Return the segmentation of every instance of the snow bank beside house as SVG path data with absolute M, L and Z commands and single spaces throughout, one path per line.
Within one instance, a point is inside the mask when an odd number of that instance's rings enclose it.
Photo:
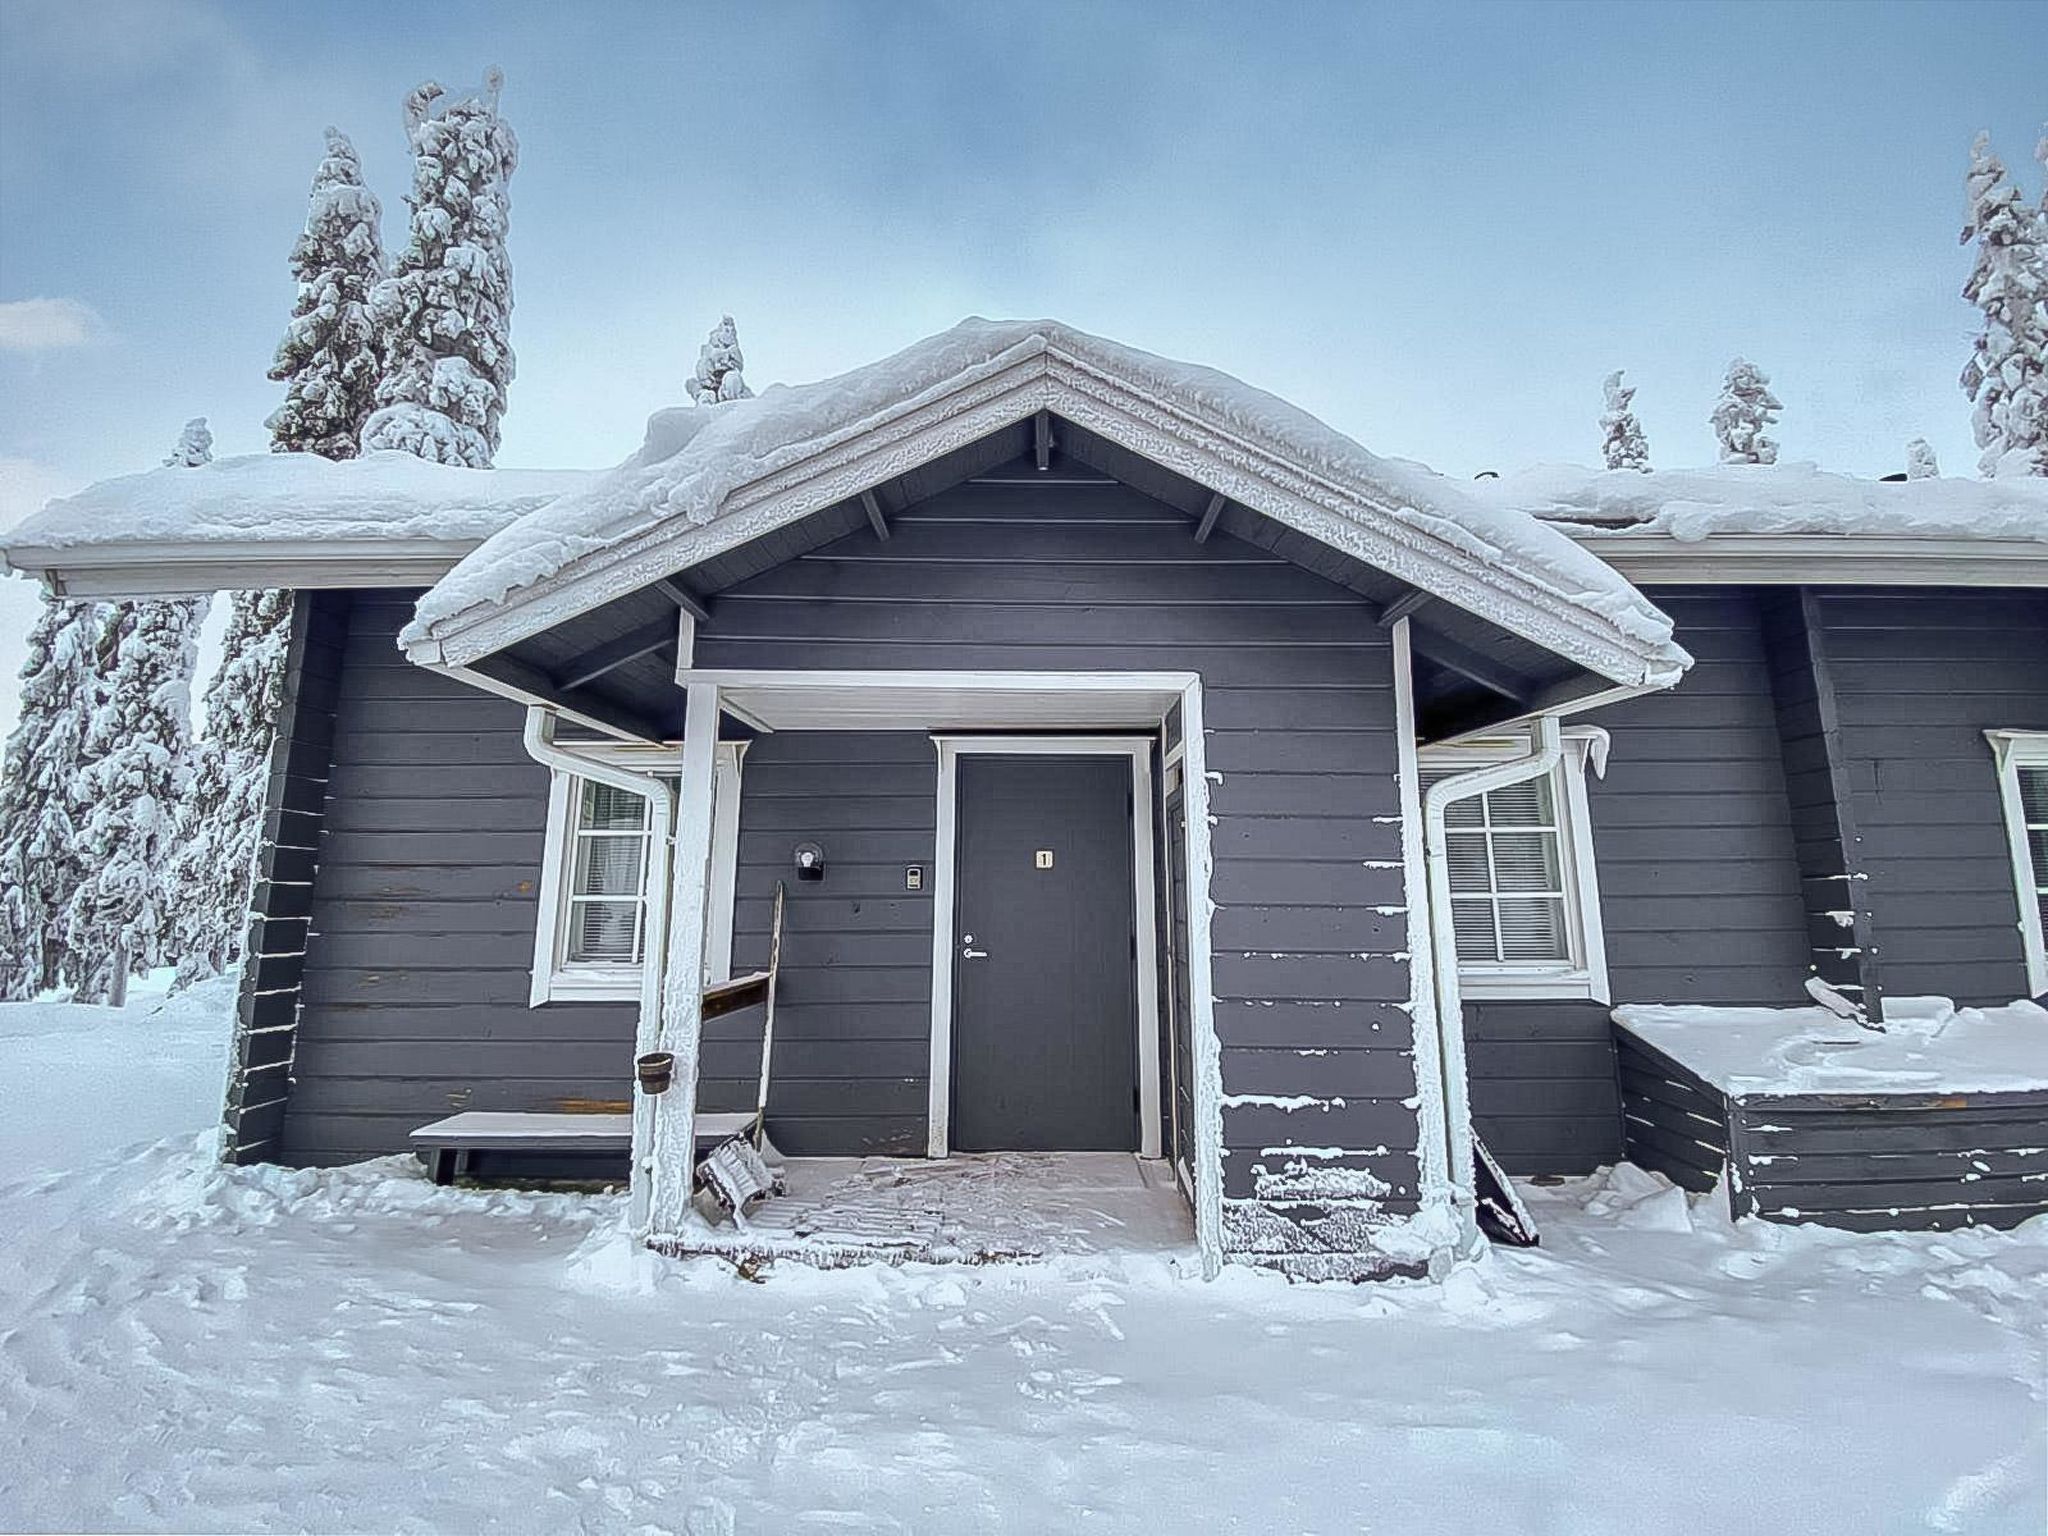
M 1411 462 L 1382 458 L 1297 407 L 1216 370 L 1163 358 L 1050 321 L 990 321 L 975 317 L 868 366 L 804 386 L 773 386 L 754 399 L 656 413 L 641 451 L 589 486 L 523 518 L 476 550 L 424 597 L 403 642 L 425 643 L 437 627 L 551 577 L 581 557 L 604 550 L 656 524 L 674 521 L 701 528 L 727 515 L 734 492 L 863 435 L 885 441 L 888 424 L 940 399 L 959 396 L 1037 358 L 1054 358 L 1080 373 L 1132 384 L 1247 444 L 1318 476 L 1358 509 L 1539 583 L 1564 603 L 1598 615 L 1638 643 L 1662 648 L 1673 665 L 1684 665 L 1667 618 L 1606 566 L 1520 512 L 1480 504 L 1460 484 Z
M 260 454 L 226 458 L 197 468 L 161 468 L 96 483 L 72 496 L 57 498 L 0 535 L 5 549 L 74 549 L 122 544 L 165 543 L 192 545 L 319 541 L 423 540 L 476 544 L 542 504 L 588 483 L 587 471 L 503 469 L 475 470 L 424 461 L 404 452 L 381 452 L 338 463 L 312 454 Z
M 1631 1032 L 1731 1096 L 1843 1093 L 2012 1092 L 2048 1089 L 2048 1011 L 2026 1000 L 1995 1009 L 1957 1008 L 1946 998 L 1887 998 L 1884 1033 L 1869 1030 L 1818 1007 L 1780 1009 L 1629 1005 L 1614 1009 L 1614 1017 Z
M 1692 470 L 1608 471 L 1561 465 L 1539 466 L 1470 487 L 1476 498 L 1490 507 L 1524 512 L 1580 535 L 1608 537 L 1664 535 L 1689 543 L 1718 535 L 1852 535 L 1903 538 L 2048 541 L 2048 481 L 2037 477 L 1988 480 L 1940 477 L 1887 483 L 1821 470 L 1809 462 L 1771 465 L 1734 464 Z

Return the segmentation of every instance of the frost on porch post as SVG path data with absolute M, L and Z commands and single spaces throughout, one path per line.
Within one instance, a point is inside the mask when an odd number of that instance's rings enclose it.
M 690 684 L 688 691 L 668 917 L 669 931 L 662 989 L 660 1048 L 674 1054 L 671 1087 L 655 1100 L 650 1148 L 635 1147 L 636 1162 L 648 1170 L 650 1241 L 679 1233 L 693 1217 L 690 1203 L 695 1157 L 694 1113 L 699 1071 L 716 747 L 719 724 L 719 689 L 713 684 Z

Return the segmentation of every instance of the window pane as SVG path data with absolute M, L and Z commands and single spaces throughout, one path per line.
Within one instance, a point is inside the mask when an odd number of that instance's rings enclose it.
M 567 958 L 574 963 L 631 963 L 637 959 L 637 922 L 639 903 L 631 901 L 590 901 L 573 903 L 572 908 Z
M 1453 900 L 1452 909 L 1456 953 L 1459 959 L 1465 961 L 1496 961 L 1500 959 L 1496 943 L 1491 900 L 1476 900 Z
M 582 784 L 580 828 L 592 830 L 640 830 L 646 826 L 647 802 L 644 798 L 612 786 L 586 780 Z
M 2023 818 L 2030 825 L 2048 825 L 2048 768 L 2023 768 L 2017 770 Z
M 2037 888 L 2048 888 L 2048 828 L 2029 831 L 2028 838 L 2031 854 L 2034 882 Z
M 1455 833 L 1446 838 L 1447 867 L 1451 889 L 1455 892 L 1485 892 L 1493 889 L 1487 853 L 1487 839 L 1484 833 Z
M 1549 961 L 1564 962 L 1570 959 L 1562 897 L 1516 898 L 1502 898 L 1498 904 L 1502 943 L 1502 959 L 1508 961 Z
M 1522 826 L 1552 824 L 1550 779 L 1545 777 L 1505 787 L 1486 796 L 1488 816 L 1492 824 Z
M 1447 827 L 1477 827 L 1483 825 L 1482 804 L 1481 798 L 1476 796 L 1451 802 L 1445 809 L 1445 819 Z
M 1497 890 L 1505 892 L 1556 892 L 1562 888 L 1557 835 L 1547 832 L 1505 832 L 1494 834 L 1492 851 Z
M 641 890 L 641 868 L 645 839 L 635 835 L 590 835 L 578 838 L 572 889 L 574 895 L 612 895 L 637 897 Z

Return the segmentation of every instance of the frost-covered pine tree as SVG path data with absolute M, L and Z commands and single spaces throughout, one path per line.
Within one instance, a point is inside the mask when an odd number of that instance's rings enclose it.
M 95 699 L 94 649 L 105 619 L 100 605 L 45 599 L 28 639 L 18 723 L 6 743 L 4 768 L 0 768 L 0 1000 L 21 1000 L 54 987 L 71 974 L 65 939 L 68 903 L 81 875 L 76 830 L 85 810 L 80 767 Z
M 1985 133 L 1974 139 L 1966 182 L 1968 210 L 1961 240 L 1978 244 L 1975 263 L 1961 293 L 1983 312 L 1983 325 L 1960 379 L 1973 404 L 1973 431 L 1984 476 L 2013 472 L 2048 476 L 2048 212 L 2027 208 Z
M 695 373 L 688 383 L 689 394 L 696 404 L 707 405 L 749 398 L 753 393 L 743 378 L 744 359 L 737 341 L 736 328 L 733 318 L 727 314 L 710 333 L 701 348 Z
M 65 931 L 76 1000 L 123 1004 L 130 976 L 166 959 L 171 921 L 170 874 L 187 766 L 191 683 L 197 662 L 197 633 L 207 605 L 200 598 L 134 601 L 108 605 L 97 640 L 95 706 L 84 740 L 81 774 L 85 810 L 76 835 L 80 879 L 67 908 Z M 188 423 L 166 466 L 197 467 L 211 461 L 211 436 L 202 417 Z
M 1723 389 L 1710 418 L 1720 444 L 1719 458 L 1722 463 L 1775 464 L 1779 445 L 1764 434 L 1783 407 L 1770 390 L 1768 375 L 1739 356 L 1729 364 Z
M 1631 405 L 1636 388 L 1623 385 L 1623 370 L 1617 370 L 1605 379 L 1603 386 L 1606 409 L 1601 418 L 1604 458 L 1607 469 L 1650 470 L 1648 442 Z
M 293 314 L 267 376 L 288 385 L 284 401 L 266 422 L 275 452 L 311 452 L 336 461 L 355 456 L 364 424 L 375 407 L 382 366 L 377 329 L 370 310 L 370 293 L 385 275 L 378 200 L 364 184 L 360 160 L 348 137 L 330 126 L 326 131 L 326 153 L 314 176 L 305 226 L 293 246 L 290 261 L 299 288 Z
M 1918 480 L 1938 477 L 1939 471 L 1935 451 L 1925 438 L 1915 438 L 1908 443 L 1906 474 L 1907 480 Z
M 223 972 L 240 958 L 246 929 L 251 880 L 262 827 L 276 717 L 282 698 L 293 598 L 288 590 L 234 592 L 220 666 L 205 690 L 205 732 L 193 746 L 191 772 L 182 807 L 181 830 L 168 881 L 175 895 L 169 958 L 176 961 L 178 987 Z
M 515 364 L 508 334 L 513 300 L 508 249 L 509 182 L 517 163 L 517 139 L 498 111 L 503 74 L 493 67 L 481 91 L 445 101 L 443 87 L 427 81 L 406 97 L 405 120 L 414 159 L 409 240 L 387 279 L 375 286 L 370 303 L 386 347 L 376 409 L 363 427 L 363 449 L 398 449 L 435 461 L 482 468 L 492 464 Z

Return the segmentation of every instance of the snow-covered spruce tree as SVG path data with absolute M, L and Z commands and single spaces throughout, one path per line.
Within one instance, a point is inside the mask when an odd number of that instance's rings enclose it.
M 1764 434 L 1775 421 L 1782 406 L 1769 389 L 1769 376 L 1739 356 L 1729 364 L 1723 389 L 1710 418 L 1720 444 L 1719 458 L 1722 463 L 1775 464 L 1779 445 Z
M 188 763 L 190 688 L 197 661 L 197 633 L 207 604 L 201 599 L 137 600 L 109 605 L 95 645 L 95 709 L 85 735 L 81 772 L 84 811 L 76 835 L 80 878 L 66 911 L 66 939 L 76 1000 L 122 1004 L 131 975 L 165 960 L 171 925 L 170 870 Z M 165 465 L 195 468 L 210 462 L 212 440 L 203 417 L 189 422 Z
M 1617 370 L 1605 379 L 1603 387 L 1606 408 L 1601 418 L 1604 458 L 1607 469 L 1650 470 L 1647 441 L 1631 404 L 1636 389 L 1623 384 L 1623 371 Z
M 293 246 L 290 262 L 299 290 L 293 314 L 267 376 L 288 386 L 284 401 L 266 422 L 275 452 L 309 452 L 337 460 L 355 457 L 363 425 L 376 406 L 382 363 L 370 307 L 370 293 L 385 275 L 378 200 L 364 184 L 360 161 L 348 137 L 331 127 L 326 130 L 326 153 L 314 176 L 305 226 Z
M 181 830 L 167 883 L 175 895 L 169 958 L 176 962 L 178 987 L 225 971 L 240 958 L 247 922 L 252 874 L 262 828 L 276 715 L 282 700 L 293 597 L 287 590 L 233 592 L 220 665 L 205 690 L 205 732 L 193 746 L 191 772 L 181 810 Z
M 2011 473 L 2048 475 L 2048 213 L 2027 208 L 1985 133 L 1974 139 L 1966 181 L 1968 209 L 1961 240 L 1978 244 L 1975 263 L 1961 293 L 1983 312 L 1983 325 L 1960 379 L 1973 404 L 1973 431 L 1984 476 Z
M 435 461 L 481 468 L 492 465 L 515 364 L 509 337 L 512 294 L 508 249 L 509 180 L 517 164 L 517 139 L 497 110 L 503 75 L 493 68 L 481 91 L 443 102 L 444 89 L 432 81 L 415 89 L 405 101 L 405 121 L 414 159 L 409 240 L 388 277 L 372 290 L 371 307 L 386 345 L 376 410 L 363 427 L 363 449 L 398 449 Z
M 45 599 L 28 639 L 18 723 L 6 743 L 4 767 L 0 767 L 0 1000 L 21 1000 L 54 987 L 71 974 L 65 940 L 67 905 L 81 874 L 76 832 L 84 807 L 80 766 L 94 702 L 94 651 L 105 617 L 99 605 Z
M 688 383 L 689 394 L 696 404 L 707 405 L 749 398 L 753 393 L 743 379 L 744 359 L 737 341 L 736 328 L 733 318 L 727 314 L 710 333 L 700 350 L 696 371 Z
M 1935 451 L 1925 438 L 1916 438 L 1908 442 L 1906 474 L 1908 481 L 1938 477 L 1939 471 Z

